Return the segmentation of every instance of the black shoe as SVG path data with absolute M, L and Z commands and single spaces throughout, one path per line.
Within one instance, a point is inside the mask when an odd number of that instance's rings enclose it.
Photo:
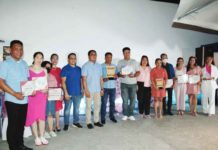
M 73 126 L 79 128 L 83 128 L 82 125 L 81 125 L 78 123 L 73 123 Z
M 95 123 L 94 124 L 94 125 L 100 127 L 104 127 L 102 126 L 104 125 L 99 122 Z
M 168 115 L 173 116 L 174 114 L 172 112 L 168 112 Z
M 63 130 L 66 131 L 68 130 L 69 125 L 64 125 L 64 126 Z
M 94 128 L 92 124 L 87 124 L 88 129 L 93 129 Z
M 56 130 L 58 132 L 62 131 L 61 130 L 61 129 L 56 127 L 55 131 Z
M 117 120 L 115 118 L 111 118 L 110 120 L 115 123 L 117 123 Z
M 101 123 L 104 124 L 107 122 L 104 120 L 102 120 Z
M 163 112 L 163 115 L 166 116 L 168 114 L 165 112 Z
M 21 146 L 17 149 L 20 150 L 33 150 L 33 149 L 28 147 L 24 145 Z

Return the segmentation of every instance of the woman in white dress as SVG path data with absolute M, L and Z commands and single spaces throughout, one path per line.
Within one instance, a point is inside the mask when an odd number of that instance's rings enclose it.
M 177 60 L 177 63 L 175 68 L 175 72 L 174 87 L 175 94 L 176 98 L 177 106 L 178 115 L 179 115 L 183 116 L 185 109 L 185 98 L 186 94 L 187 86 L 185 82 L 178 81 L 178 77 L 180 77 L 186 74 L 186 67 L 184 65 L 184 59 L 181 57 L 180 56 Z

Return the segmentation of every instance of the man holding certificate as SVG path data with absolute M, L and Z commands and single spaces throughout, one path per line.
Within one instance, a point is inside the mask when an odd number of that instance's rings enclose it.
M 123 116 L 122 120 L 124 120 L 124 121 L 128 119 L 134 121 L 135 119 L 134 115 L 133 117 L 133 112 L 136 96 L 137 81 L 136 77 L 140 74 L 139 69 L 139 65 L 134 59 L 130 59 L 130 48 L 128 47 L 124 47 L 123 49 L 123 53 L 124 59 L 123 59 L 119 61 L 117 66 L 119 74 L 119 77 L 121 77 L 121 96 L 123 100 Z M 129 102 L 130 100 L 130 104 Z
M 110 62 L 112 62 L 112 53 L 108 52 L 105 55 L 105 63 L 102 64 L 102 69 L 104 84 L 104 95 L 102 96 L 101 103 L 101 123 L 104 124 L 106 123 L 106 119 L 105 119 L 107 103 L 107 102 L 109 98 L 110 106 L 110 110 L 109 117 L 112 122 L 116 123 L 117 121 L 114 115 L 115 108 L 115 104 L 116 88 L 117 70 L 116 66 Z
M 161 57 L 162 63 L 162 67 L 166 70 L 168 77 L 168 81 L 166 82 L 170 82 L 173 83 L 173 78 L 175 77 L 175 73 L 174 68 L 172 64 L 168 63 L 168 58 L 167 54 L 163 53 L 162 53 L 160 57 Z M 168 114 L 169 115 L 173 115 L 172 110 L 171 112 L 172 102 L 172 96 L 173 88 L 173 84 L 172 84 L 168 87 L 167 85 L 166 88 L 167 93 L 168 91 L 167 104 L 167 108 L 166 105 L 166 97 L 164 97 L 163 102 L 163 109 L 164 115 Z
M 27 81 L 28 79 L 28 68 L 27 64 L 23 59 L 22 61 L 23 51 L 23 44 L 21 41 L 15 40 L 10 42 L 11 57 L 2 63 L 0 67 L 0 87 L 4 92 L 5 90 L 5 103 L 7 111 L 8 117 L 7 139 L 8 144 L 10 150 L 30 150 L 32 149 L 25 146 L 24 145 L 23 137 L 24 131 L 24 126 L 26 121 L 27 107 L 27 102 L 28 104 L 27 98 L 22 95 L 20 86 L 22 81 Z
M 78 128 L 82 128 L 82 127 L 79 122 L 79 112 L 80 104 L 82 96 L 82 90 L 81 83 L 82 85 L 81 74 L 81 69 L 80 67 L 76 65 L 77 59 L 76 54 L 74 53 L 70 53 L 68 56 L 68 64 L 65 66 L 63 68 L 61 72 L 62 87 L 63 87 L 65 97 L 64 104 L 65 102 L 64 115 L 64 125 L 65 123 L 64 129 L 65 131 L 68 130 L 69 125 L 69 121 L 71 106 L 73 102 L 73 126 Z

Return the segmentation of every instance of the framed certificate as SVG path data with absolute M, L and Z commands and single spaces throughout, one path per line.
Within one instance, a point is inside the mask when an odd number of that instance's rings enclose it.
M 200 80 L 200 75 L 189 75 L 188 78 L 188 83 L 191 84 L 197 84 Z
M 121 69 L 121 74 L 124 75 L 128 75 L 135 72 L 134 71 L 134 70 L 131 66 L 127 65 L 127 66 Z
M 188 81 L 188 75 L 186 74 L 181 75 L 177 76 L 177 82 L 182 84 L 183 83 L 187 83 Z
M 62 98 L 63 93 L 61 88 L 49 88 L 48 91 L 48 100 L 51 101 L 55 101 L 63 99 Z
M 22 82 L 21 83 L 21 91 L 24 97 L 25 96 L 29 96 L 33 95 L 33 93 L 35 90 L 35 85 L 33 81 L 24 81 Z
M 160 78 L 156 79 L 156 86 L 157 88 L 162 89 L 164 85 L 164 81 L 163 78 Z
M 34 76 L 33 81 L 35 85 L 35 90 L 44 90 L 48 89 L 48 84 L 47 77 L 35 77 Z
M 166 84 L 166 88 L 171 88 L 173 85 L 173 79 L 168 79 Z
M 107 74 L 107 78 L 114 78 L 116 71 L 116 67 L 114 66 L 106 66 Z

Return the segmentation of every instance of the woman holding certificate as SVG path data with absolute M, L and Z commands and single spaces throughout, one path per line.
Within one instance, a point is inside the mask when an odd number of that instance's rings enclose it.
M 151 94 L 150 77 L 150 73 L 151 69 L 149 63 L 148 57 L 144 55 L 144 56 L 141 57 L 140 68 L 140 73 L 138 77 L 137 78 L 137 83 L 138 87 L 137 94 L 138 104 L 139 112 L 142 116 L 144 118 L 150 118 L 150 104 Z
M 166 70 L 161 67 L 162 63 L 161 59 L 159 58 L 158 57 L 155 61 L 155 63 L 156 67 L 152 69 L 150 74 L 151 82 L 151 87 L 152 95 L 154 98 L 155 116 L 156 120 L 158 117 L 158 107 L 159 109 L 159 118 L 162 118 L 162 101 L 163 99 L 166 95 L 166 87 L 165 89 L 167 79 L 168 79 Z
M 33 134 L 35 137 L 35 145 L 39 146 L 40 145 L 47 145 L 48 143 L 48 141 L 44 138 L 45 124 L 46 109 L 47 93 L 47 87 L 48 89 L 47 82 L 47 71 L 41 67 L 41 64 L 43 60 L 44 56 L 42 52 L 36 52 L 33 57 L 34 59 L 33 64 L 29 69 L 29 80 L 35 81 L 36 89 L 33 96 L 29 96 L 28 104 L 27 117 L 26 122 L 26 126 L 31 126 Z
M 206 58 L 205 65 L 202 69 L 202 101 L 203 113 L 208 114 L 208 116 L 216 115 L 215 114 L 215 92 L 217 88 L 216 80 L 218 77 L 218 72 L 217 68 L 214 64 L 213 61 L 213 57 L 211 56 L 207 56 Z
M 189 59 L 187 67 L 188 80 L 187 89 L 187 93 L 189 97 L 190 105 L 190 112 L 192 116 L 197 116 L 197 111 L 196 113 L 197 105 L 197 95 L 200 91 L 200 84 L 201 82 L 200 77 L 202 73 L 201 74 L 201 69 L 198 65 L 197 67 L 196 58 L 197 57 L 192 56 L 190 57 L 189 58 Z
M 179 115 L 183 116 L 185 109 L 185 98 L 187 87 L 187 85 L 186 85 L 188 77 L 186 73 L 186 67 L 184 65 L 184 59 L 181 57 L 180 57 L 177 59 L 177 63 L 175 69 L 175 75 L 176 77 L 174 79 L 174 87 L 177 104 L 177 108 L 178 114 Z
M 61 87 L 61 68 L 57 67 L 59 57 L 58 55 L 54 53 L 54 54 L 51 55 L 50 60 L 52 64 L 52 68 L 51 69 L 50 74 L 54 75 L 57 81 L 58 87 Z M 61 131 L 60 124 L 60 115 L 59 113 L 61 109 L 62 111 L 63 105 L 62 106 L 63 101 L 61 100 L 57 100 L 55 101 L 56 103 L 56 127 L 55 131 L 59 132 Z

